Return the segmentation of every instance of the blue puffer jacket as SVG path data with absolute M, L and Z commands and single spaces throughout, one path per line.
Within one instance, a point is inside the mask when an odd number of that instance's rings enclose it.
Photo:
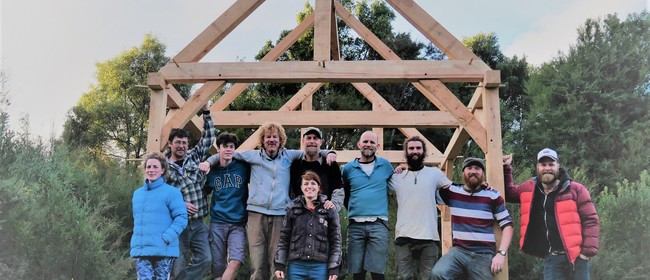
M 181 192 L 173 186 L 166 184 L 162 177 L 150 183 L 145 180 L 144 185 L 136 190 L 133 195 L 132 203 L 134 223 L 134 228 L 131 243 L 130 257 L 156 256 L 163 257 L 178 257 L 179 253 L 179 242 L 178 237 L 187 225 L 188 218 L 187 211 Z

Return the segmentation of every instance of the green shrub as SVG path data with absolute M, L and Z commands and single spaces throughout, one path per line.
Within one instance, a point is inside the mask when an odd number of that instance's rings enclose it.
M 650 210 L 650 176 L 647 171 L 643 171 L 638 181 L 632 183 L 625 180 L 617 184 L 615 194 L 606 188 L 601 194 L 597 201 L 597 208 L 601 222 L 599 254 L 593 259 L 592 266 L 593 279 L 646 279 L 650 273 L 650 261 L 647 257 L 647 253 L 650 252 Z
M 8 277 L 18 279 L 121 279 L 132 278 L 132 265 L 128 255 L 128 240 L 131 227 L 130 193 L 137 186 L 133 181 L 133 172 L 118 166 L 87 158 L 81 153 L 69 150 L 65 146 L 53 144 L 48 147 L 40 142 L 16 141 L 15 159 L 0 176 L 0 247 L 0 270 L 8 273 Z M 109 179 L 107 176 L 118 175 Z

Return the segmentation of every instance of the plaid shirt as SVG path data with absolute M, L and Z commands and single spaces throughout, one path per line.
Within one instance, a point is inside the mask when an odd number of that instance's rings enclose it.
M 201 138 L 195 147 L 187 152 L 184 159 L 182 167 L 171 161 L 169 151 L 168 152 L 167 159 L 170 168 L 165 174 L 166 182 L 171 185 L 181 190 L 185 202 L 193 203 L 198 209 L 197 213 L 187 215 L 190 221 L 199 220 L 208 215 L 209 213 L 207 198 L 203 191 L 203 186 L 206 180 L 206 174 L 199 170 L 198 165 L 208 157 L 210 149 L 216 138 L 216 131 L 210 114 L 203 114 L 204 120 L 204 125 Z

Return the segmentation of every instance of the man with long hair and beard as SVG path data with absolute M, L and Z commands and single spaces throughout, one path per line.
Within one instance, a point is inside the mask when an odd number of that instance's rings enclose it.
M 599 237 L 599 219 L 594 205 L 587 189 L 581 184 L 572 180 L 567 172 L 560 167 L 558 152 L 546 147 L 538 153 L 536 168 L 537 176 L 515 187 L 512 172 L 512 155 L 504 155 L 504 180 L 506 198 L 507 202 L 521 204 L 521 214 L 520 248 L 524 253 L 544 259 L 544 279 L 589 279 L 589 259 L 597 254 Z
M 424 166 L 424 160 L 426 156 L 426 145 L 420 137 L 414 136 L 404 142 L 404 155 L 407 161 L 408 169 L 392 176 L 389 187 L 395 192 L 398 204 L 397 213 L 397 220 L 395 228 L 395 261 L 397 269 L 397 279 L 402 280 L 411 279 L 430 280 L 431 271 L 438 258 L 438 243 L 440 239 L 438 231 L 438 221 L 436 199 L 436 191 L 441 188 L 449 187 L 452 183 L 439 168 Z
M 439 259 L 432 271 L 432 279 L 491 279 L 503 269 L 506 254 L 513 234 L 512 219 L 505 207 L 505 202 L 497 190 L 492 189 L 487 190 L 484 183 L 485 163 L 483 159 L 475 158 L 466 158 L 463 163 L 462 168 L 464 185 L 452 185 L 448 188 L 443 188 L 438 192 L 444 203 L 450 207 L 452 227 L 452 248 Z M 503 231 L 501 241 L 497 248 L 493 227 L 494 220 L 498 223 Z

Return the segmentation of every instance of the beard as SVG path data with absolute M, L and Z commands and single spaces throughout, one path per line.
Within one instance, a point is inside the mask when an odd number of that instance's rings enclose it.
M 412 155 L 407 155 L 407 163 L 410 169 L 411 168 L 418 168 L 423 166 L 424 157 L 420 154 L 410 154 Z
M 376 150 L 370 149 L 364 149 L 361 151 L 362 155 L 366 158 L 369 158 L 374 157 L 376 152 L 374 151 Z
M 317 147 L 307 147 L 305 150 L 305 154 L 309 156 L 310 157 L 314 157 L 319 154 L 319 151 Z
M 483 182 L 483 177 L 473 173 L 468 175 L 467 174 L 463 174 L 463 181 L 470 189 L 475 190 L 479 188 Z
M 557 172 L 551 171 L 553 172 L 541 173 L 538 172 L 538 177 L 543 184 L 551 184 L 555 182 L 558 178 L 559 176 L 558 172 Z

